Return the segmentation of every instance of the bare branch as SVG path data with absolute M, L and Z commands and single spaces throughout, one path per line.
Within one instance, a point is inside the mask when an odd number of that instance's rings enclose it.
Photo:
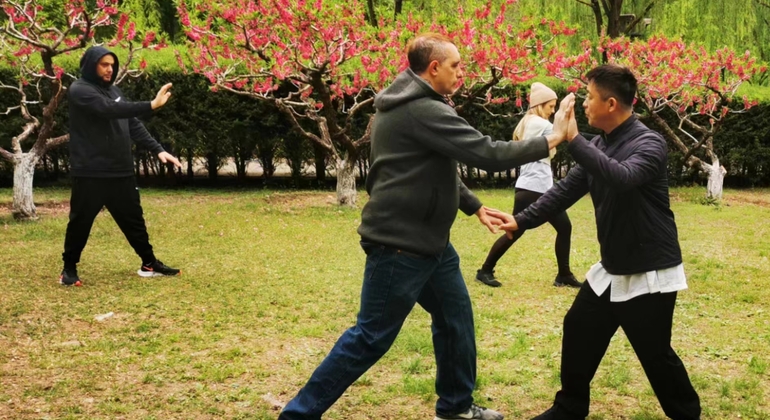
M 462 112 L 466 106 L 470 105 L 482 92 L 486 92 L 494 86 L 498 84 L 500 80 L 499 76 L 499 69 L 494 66 L 490 67 L 491 78 L 487 81 L 480 87 L 475 89 L 467 90 L 467 96 L 465 96 L 465 101 L 461 104 L 456 106 L 455 108 L 458 113 Z
M 704 135 L 704 136 L 713 135 L 712 131 L 704 128 L 701 126 L 693 122 L 688 118 L 684 117 L 686 118 L 680 118 L 680 123 L 679 127 L 680 131 L 682 128 L 682 124 L 685 124 L 691 128 Z
M 346 124 L 343 130 L 345 133 L 349 133 L 352 126 L 352 122 L 355 115 L 359 111 L 370 104 L 374 102 L 374 97 L 372 97 L 355 105 L 351 108 L 346 119 Z
M 721 102 L 717 103 L 717 107 L 723 103 L 728 103 L 729 99 L 724 95 L 724 93 L 709 85 L 704 85 L 705 87 L 716 94 L 720 97 L 720 101 Z
M 365 144 L 370 143 L 371 137 L 371 132 L 374 119 L 374 114 L 370 114 L 370 118 L 364 133 L 359 139 L 354 142 L 354 143 L 357 148 Z
M 9 162 L 15 162 L 17 158 L 15 157 L 17 156 L 9 152 L 2 148 L 0 148 L 0 156 L 2 157 Z
M 661 116 L 656 113 L 651 113 L 650 116 L 664 132 L 666 135 L 683 154 L 687 154 L 689 149 L 675 132 L 671 128 L 667 123 Z
M 50 150 L 52 148 L 56 147 L 69 141 L 70 137 L 69 134 L 65 134 L 67 135 L 64 135 L 53 138 L 48 139 L 46 143 L 46 150 Z
M 264 50 L 258 50 L 254 48 L 250 41 L 250 36 L 249 38 L 248 32 L 245 26 L 240 26 L 243 32 L 245 44 L 244 46 L 248 51 L 255 52 L 265 63 L 270 64 L 272 60 L 264 54 Z
M 21 105 L 17 105 L 17 106 L 8 107 L 5 112 L 1 113 L 4 115 L 8 115 L 14 110 L 21 108 Z
M 36 120 L 27 123 L 24 127 L 22 132 L 17 136 L 13 137 L 11 141 L 12 145 L 12 149 L 14 153 L 18 154 L 22 153 L 21 143 L 29 138 L 29 137 L 38 127 L 40 123 Z
M 285 114 L 293 126 L 300 134 L 313 141 L 329 152 L 336 156 L 337 154 L 331 143 L 324 142 L 321 137 L 307 131 L 300 125 L 291 107 L 283 103 L 279 98 L 273 101 L 277 108 Z

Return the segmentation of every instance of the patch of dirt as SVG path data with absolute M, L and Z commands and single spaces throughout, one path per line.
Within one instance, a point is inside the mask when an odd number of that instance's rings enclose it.
M 764 190 L 729 190 L 723 197 L 722 201 L 724 205 L 753 205 L 766 208 L 770 206 L 770 191 Z M 697 202 L 701 199 L 705 199 L 705 188 L 702 193 L 696 196 L 675 192 L 670 192 L 670 198 L 672 202 Z
M 334 193 L 324 192 L 313 193 L 303 192 L 301 193 L 283 193 L 271 194 L 264 197 L 265 202 L 286 210 L 293 209 L 299 209 L 313 207 L 328 207 L 336 204 L 336 198 Z
M 38 215 L 51 215 L 56 216 L 69 213 L 69 201 L 47 201 L 43 202 L 35 203 L 36 209 Z M 8 216 L 12 216 L 12 210 L 13 206 L 11 202 L 0 204 L 0 217 Z
M 747 204 L 756 205 L 762 207 L 770 207 L 770 193 L 765 191 L 760 192 L 754 191 L 736 191 L 725 195 L 724 200 L 726 204 Z

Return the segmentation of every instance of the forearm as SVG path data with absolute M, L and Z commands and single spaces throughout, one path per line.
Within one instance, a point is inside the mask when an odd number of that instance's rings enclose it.
M 554 148 L 560 144 L 564 141 L 564 137 L 560 134 L 551 132 L 551 133 L 546 134 L 545 137 L 548 143 L 548 146 L 549 150 Z
M 582 168 L 578 166 L 572 169 L 565 179 L 557 183 L 536 201 L 521 212 L 517 213 L 514 217 L 520 229 L 529 229 L 537 227 L 541 225 L 556 215 L 564 211 L 570 207 L 588 192 L 588 185 L 586 179 L 585 173 Z
M 156 155 L 164 151 L 164 148 L 152 136 L 146 129 L 142 123 L 137 118 L 131 118 L 129 121 L 130 134 L 134 143 Z
M 459 209 L 464 213 L 469 216 L 475 214 L 482 206 L 481 202 L 464 184 L 458 176 L 457 182 L 458 182 L 459 197 L 460 197 Z
M 608 156 L 601 150 L 581 136 L 577 136 L 570 143 L 568 150 L 576 162 L 590 174 L 602 180 L 610 187 L 617 190 L 626 190 L 643 184 L 653 178 L 659 170 L 660 166 L 665 159 L 665 145 L 657 144 L 654 140 L 645 142 L 636 147 L 631 154 L 621 161 Z

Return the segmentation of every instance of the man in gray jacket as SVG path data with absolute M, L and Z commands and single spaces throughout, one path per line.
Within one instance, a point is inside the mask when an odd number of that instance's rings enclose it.
M 468 215 L 474 214 L 492 231 L 501 220 L 488 217 L 487 208 L 458 180 L 457 161 L 490 171 L 499 171 L 547 157 L 549 150 L 564 140 L 575 96 L 567 96 L 555 119 L 554 134 L 519 142 L 494 141 L 478 132 L 456 113 L 446 98 L 454 92 L 462 75 L 459 52 L 450 39 L 438 34 L 423 34 L 414 39 L 408 47 L 409 68 L 375 99 L 376 112 L 371 139 L 371 167 L 367 182 L 370 200 L 364 207 L 359 232 L 363 249 L 367 255 L 357 323 L 343 334 L 307 383 L 279 416 L 281 420 L 318 420 L 349 386 L 388 351 L 416 302 L 431 314 L 434 349 L 437 366 L 436 390 L 438 397 L 435 420 L 464 419 L 500 420 L 502 414 L 473 404 L 472 394 L 476 379 L 476 349 L 471 302 L 459 266 L 459 258 L 448 238 L 458 208 Z

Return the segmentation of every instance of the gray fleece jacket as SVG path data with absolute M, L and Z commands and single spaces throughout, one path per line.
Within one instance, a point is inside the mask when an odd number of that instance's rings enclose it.
M 473 215 L 481 206 L 481 202 L 458 180 L 457 161 L 489 171 L 501 171 L 544 158 L 548 156 L 548 143 L 544 136 L 519 142 L 495 141 L 474 129 L 423 79 L 408 69 L 398 76 L 393 84 L 375 97 L 376 112 L 371 133 L 371 165 L 366 184 L 370 199 L 362 210 L 362 221 L 358 231 L 363 241 L 372 242 L 427 256 L 440 255 L 447 246 L 451 227 L 456 217 L 458 208 L 468 215 Z

